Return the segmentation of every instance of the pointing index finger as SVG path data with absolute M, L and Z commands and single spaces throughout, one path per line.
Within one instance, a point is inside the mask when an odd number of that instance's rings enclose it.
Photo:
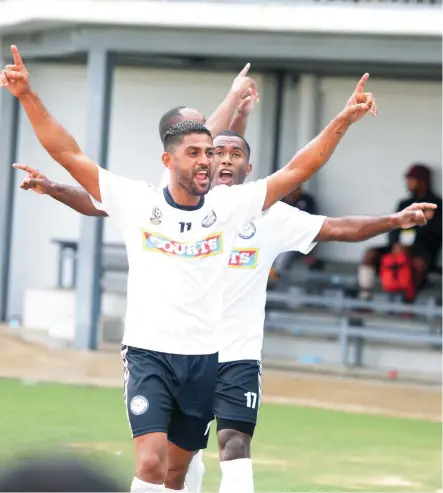
M 36 170 L 31 167 L 27 165 L 18 163 L 14 163 L 13 166 L 14 168 L 22 170 L 26 172 L 31 173 L 35 172 Z
M 249 63 L 247 63 L 244 68 L 243 68 L 239 74 L 239 75 L 244 76 L 246 76 L 248 74 L 251 64 Z
M 437 205 L 432 203 L 415 203 L 410 206 L 411 208 L 411 210 L 415 210 L 420 209 L 418 210 L 427 209 L 436 209 L 437 207 Z
M 15 45 L 11 45 L 11 50 L 14 62 L 15 65 L 20 68 L 24 66 L 20 53 L 18 49 Z
M 365 73 L 362 77 L 357 85 L 355 92 L 358 93 L 363 93 L 364 91 L 365 85 L 367 81 L 369 78 L 369 73 Z

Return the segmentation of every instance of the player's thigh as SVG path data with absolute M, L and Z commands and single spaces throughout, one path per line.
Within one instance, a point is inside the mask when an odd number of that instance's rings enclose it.
M 167 433 L 170 420 L 174 406 L 174 401 L 171 389 L 171 379 L 168 375 L 168 365 L 164 354 L 153 351 L 124 346 L 122 350 L 122 357 L 125 370 L 125 401 L 128 419 L 132 433 L 133 438 L 155 432 Z
M 170 441 L 179 447 L 189 451 L 196 451 L 207 447 L 210 426 L 213 419 L 213 406 L 218 364 L 218 354 L 200 356 L 188 356 L 187 377 L 179 393 L 176 397 L 177 408 L 174 412 L 170 423 L 168 437 Z
M 252 437 L 257 420 L 261 397 L 261 362 L 254 360 L 244 360 L 219 364 L 214 403 L 214 413 L 217 419 L 217 431 L 227 428 L 236 424 L 235 429 L 243 433 L 247 433 Z

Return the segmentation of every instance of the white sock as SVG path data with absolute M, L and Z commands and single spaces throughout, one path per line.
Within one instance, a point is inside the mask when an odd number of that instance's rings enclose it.
M 188 473 L 187 472 L 185 483 L 187 487 L 189 493 L 201 493 L 202 484 L 205 471 L 205 468 L 203 460 L 203 450 L 199 450 L 194 456 L 189 466 Z
M 374 267 L 365 265 L 360 265 L 358 271 L 358 283 L 361 291 L 367 293 L 372 292 L 376 279 L 376 271 Z
M 131 486 L 131 493 L 164 493 L 165 489 L 164 485 L 153 484 L 145 482 L 134 476 Z
M 219 493 L 254 493 L 253 469 L 251 459 L 238 459 L 236 460 L 220 462 L 220 465 L 222 473 L 222 478 Z

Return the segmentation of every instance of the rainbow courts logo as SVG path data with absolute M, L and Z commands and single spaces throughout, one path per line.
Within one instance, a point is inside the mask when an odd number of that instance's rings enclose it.
M 185 243 L 175 241 L 161 235 L 143 231 L 143 248 L 145 251 L 158 252 L 168 255 L 190 259 L 199 258 L 203 258 L 220 254 L 223 250 L 222 233 L 215 233 L 203 239 L 193 243 Z
M 232 268 L 247 268 L 254 269 L 257 267 L 258 255 L 258 249 L 240 249 L 232 249 L 230 256 L 228 266 Z

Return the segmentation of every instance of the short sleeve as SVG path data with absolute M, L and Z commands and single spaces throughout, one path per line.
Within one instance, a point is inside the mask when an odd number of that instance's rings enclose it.
M 269 209 L 269 214 L 273 214 L 275 237 L 276 241 L 275 243 L 279 253 L 287 251 L 297 251 L 307 255 L 316 245 L 315 239 L 319 233 L 326 218 L 325 216 L 314 215 L 307 213 L 283 203 L 279 202 Z
M 97 209 L 106 212 L 110 217 L 114 217 L 119 223 L 128 223 L 140 207 L 140 202 L 147 198 L 153 189 L 146 182 L 129 179 L 118 175 L 99 167 L 99 185 L 101 197 L 101 202 L 98 201 L 91 197 L 92 202 Z
M 218 200 L 222 202 L 224 206 L 228 207 L 230 220 L 236 223 L 239 229 L 246 224 L 261 214 L 265 202 L 267 190 L 267 179 L 261 179 L 256 181 L 241 185 L 236 185 L 229 187 L 223 185 L 216 187 L 219 194 Z

